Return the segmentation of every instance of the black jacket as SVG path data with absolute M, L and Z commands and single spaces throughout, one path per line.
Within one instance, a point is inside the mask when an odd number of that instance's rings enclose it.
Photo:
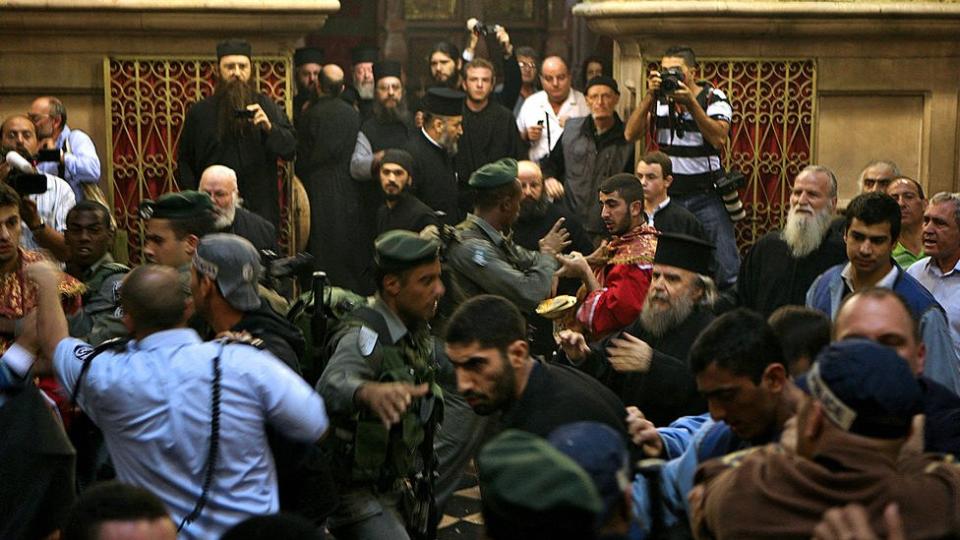
M 261 301 L 261 306 L 255 310 L 245 312 L 242 319 L 229 330 L 238 332 L 245 331 L 255 338 L 261 339 L 264 344 L 264 348 L 286 364 L 297 373 L 301 373 L 299 359 L 305 352 L 305 341 L 301 330 L 275 312 L 266 302 Z

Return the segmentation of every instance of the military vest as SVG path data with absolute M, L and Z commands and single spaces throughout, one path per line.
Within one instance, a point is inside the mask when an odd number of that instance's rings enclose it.
M 95 271 L 85 282 L 86 290 L 82 296 L 82 301 L 85 308 L 92 305 L 93 299 L 98 295 L 103 284 L 106 279 L 113 275 L 130 272 L 130 268 L 125 265 L 112 261 L 101 264 Z M 117 292 L 115 291 L 116 298 L 110 300 L 118 304 L 119 300 Z
M 432 437 L 427 437 L 439 423 L 442 415 L 442 391 L 436 381 L 436 370 L 432 338 L 426 328 L 405 335 L 396 343 L 390 342 L 390 334 L 383 316 L 371 307 L 359 307 L 345 321 L 347 329 L 360 327 L 358 338 L 360 351 L 376 373 L 376 383 L 402 382 L 416 385 L 425 383 L 430 385 L 431 391 L 427 396 L 417 399 L 388 431 L 378 416 L 363 407 L 351 422 L 335 426 L 336 461 L 345 467 L 337 467 L 343 480 L 343 473 L 349 471 L 349 481 L 366 483 L 373 482 L 385 487 L 399 479 L 412 477 L 422 465 L 423 451 L 432 452 Z M 428 443 L 431 448 L 420 448 Z

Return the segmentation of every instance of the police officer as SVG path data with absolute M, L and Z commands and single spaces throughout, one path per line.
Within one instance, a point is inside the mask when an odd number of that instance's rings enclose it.
M 69 211 L 66 218 L 67 227 L 64 236 L 69 253 L 66 269 L 71 275 L 84 282 L 86 289 L 82 297 L 82 311 L 70 319 L 70 334 L 85 339 L 91 344 L 96 345 L 108 339 L 127 335 L 127 331 L 122 322 L 122 311 L 120 307 L 120 289 L 123 278 L 130 269 L 125 265 L 115 262 L 109 251 L 113 243 L 115 230 L 111 221 L 109 210 L 100 203 L 88 199 L 80 202 Z
M 442 404 L 442 393 L 434 381 L 436 370 L 433 341 L 427 323 L 435 314 L 438 301 L 444 292 L 439 259 L 439 241 L 422 238 L 411 232 L 394 230 L 379 236 L 375 242 L 377 292 L 372 306 L 359 308 L 349 315 L 345 329 L 338 337 L 336 349 L 317 386 L 329 407 L 336 432 L 324 442 L 332 456 L 341 498 L 339 508 L 328 520 L 329 527 L 338 539 L 392 538 L 397 539 L 417 538 L 425 533 L 429 511 L 431 472 L 433 462 L 432 433 L 436 426 Z M 401 497 L 414 504 L 405 506 L 402 517 L 398 504 Z

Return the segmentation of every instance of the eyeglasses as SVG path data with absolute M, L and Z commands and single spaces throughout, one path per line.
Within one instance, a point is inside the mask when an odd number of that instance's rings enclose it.
M 534 63 L 522 62 L 518 62 L 519 67 L 522 69 L 536 69 L 536 64 Z

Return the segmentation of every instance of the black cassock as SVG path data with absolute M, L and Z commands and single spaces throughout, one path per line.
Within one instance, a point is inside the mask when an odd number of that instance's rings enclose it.
M 422 131 L 411 136 L 405 149 L 411 154 L 414 159 L 413 183 L 411 193 L 434 211 L 443 211 L 446 215 L 442 221 L 447 224 L 456 225 L 465 217 L 465 213 L 461 213 L 458 204 L 458 191 L 457 178 L 452 159 L 443 148 L 436 146 Z
M 649 420 L 658 426 L 664 426 L 681 416 L 706 412 L 706 404 L 697 392 L 694 377 L 688 361 L 689 350 L 696 337 L 715 318 L 710 312 L 696 308 L 687 319 L 661 337 L 654 337 L 641 326 L 639 319 L 616 335 L 591 345 L 591 352 L 588 357 L 579 367 L 599 380 L 614 391 L 626 406 L 637 406 Z M 611 346 L 613 337 L 620 337 L 623 333 L 627 333 L 644 341 L 653 348 L 653 356 L 648 373 L 621 373 L 614 370 L 607 360 L 606 348 Z
M 263 217 L 275 225 L 280 222 L 277 159 L 292 160 L 296 153 L 297 145 L 296 135 L 288 119 L 278 106 L 266 96 L 258 94 L 257 101 L 269 119 L 272 126 L 270 133 L 255 127 L 239 138 L 231 136 L 221 142 L 218 130 L 218 109 L 219 97 L 212 96 L 195 103 L 187 112 L 179 144 L 178 159 L 178 180 L 181 189 L 197 189 L 201 175 L 208 166 L 216 164 L 227 166 L 236 172 L 239 192 L 246 202 L 247 209 Z
M 387 231 L 398 229 L 418 232 L 429 225 L 439 225 L 439 221 L 432 210 L 416 198 L 408 193 L 402 193 L 394 207 L 389 209 L 385 204 L 377 210 L 377 236 Z
M 272 224 L 259 216 L 240 207 L 238 207 L 232 224 L 221 232 L 233 234 L 240 236 L 248 240 L 258 251 L 265 250 L 270 250 L 279 254 L 276 229 Z
M 483 165 L 507 157 L 521 159 L 526 150 L 520 138 L 515 119 L 511 111 L 498 103 L 491 101 L 481 112 L 473 112 L 464 103 L 463 110 L 463 133 L 458 143 L 459 149 L 455 159 L 456 167 L 460 184 L 460 197 L 459 206 L 462 213 L 472 212 L 472 192 L 467 186 L 471 174 Z
M 374 210 L 361 208 L 358 183 L 349 174 L 349 162 L 359 133 L 359 117 L 352 107 L 338 98 L 324 96 L 301 116 L 296 172 L 304 183 L 311 204 L 311 225 L 308 250 L 315 258 L 317 268 L 326 272 L 331 284 L 365 294 L 372 291 L 372 284 L 367 282 L 366 267 L 372 253 L 372 247 L 361 234 L 361 213 Z

